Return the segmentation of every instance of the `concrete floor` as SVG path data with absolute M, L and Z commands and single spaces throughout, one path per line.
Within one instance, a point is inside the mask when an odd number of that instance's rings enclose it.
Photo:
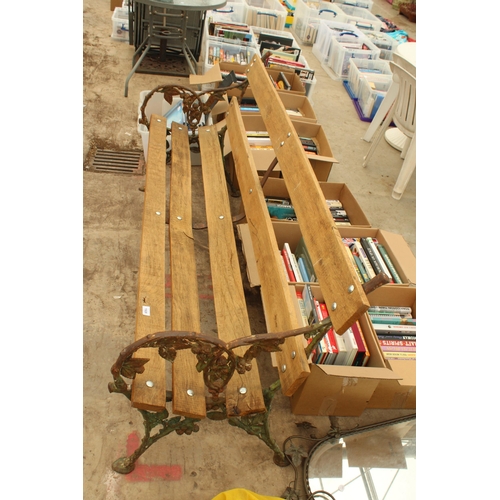
M 110 369 L 121 349 L 132 342 L 135 323 L 137 269 L 140 243 L 144 178 L 140 176 L 96 173 L 83 171 L 84 219 L 84 329 L 83 333 L 84 365 L 83 393 L 84 413 L 84 495 L 87 500 L 130 500 L 138 498 L 210 499 L 220 492 L 238 487 L 246 488 L 265 495 L 281 496 L 294 479 L 292 467 L 280 469 L 273 464 L 270 450 L 257 439 L 223 422 L 203 421 L 200 432 L 189 436 L 169 436 L 158 442 L 141 458 L 139 472 L 123 476 L 112 471 L 111 462 L 125 454 L 128 446 L 133 449 L 136 433 L 142 437 L 142 419 L 122 395 L 108 393 L 107 385 L 111 380 Z M 323 125 L 338 164 L 334 166 L 329 181 L 347 183 L 373 226 L 403 235 L 416 256 L 416 230 L 415 225 L 416 187 L 414 174 L 401 200 L 397 201 L 390 196 L 402 162 L 400 154 L 383 140 L 369 168 L 361 168 L 362 160 L 370 145 L 361 139 L 369 124 L 360 120 L 341 82 L 332 80 L 322 69 L 308 46 L 302 48 L 307 61 L 316 71 L 317 82 L 312 99 L 319 122 Z M 128 99 L 123 96 L 125 79 L 131 67 L 133 46 L 111 40 L 111 14 L 108 0 L 84 0 L 84 84 L 83 161 L 94 146 L 120 150 L 139 149 L 142 143 L 136 127 L 139 92 L 167 83 L 188 83 L 186 78 L 136 74 L 130 82 Z M 310 436 L 311 430 L 297 427 L 297 423 L 306 420 L 316 427 L 315 434 L 321 438 L 332 425 L 345 429 L 390 419 L 413 412 L 392 410 L 367 410 L 359 417 L 298 417 L 291 414 L 288 399 L 278 394 L 274 402 L 271 420 L 272 434 L 280 445 L 290 435 Z M 397 14 L 385 0 L 375 0 L 372 12 L 385 16 L 416 39 L 416 24 Z M 277 378 L 277 373 L 265 355 L 259 361 L 264 387 Z M 262 310 L 257 300 L 252 300 L 253 320 L 256 329 L 263 325 Z M 210 300 L 206 298 L 201 310 L 210 311 Z M 306 450 L 312 446 L 305 441 L 301 444 Z

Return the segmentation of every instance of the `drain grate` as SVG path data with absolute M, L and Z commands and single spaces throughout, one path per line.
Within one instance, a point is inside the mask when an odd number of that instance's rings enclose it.
M 142 151 L 118 151 L 102 149 L 97 149 L 93 157 L 89 159 L 88 166 L 84 167 L 87 171 L 102 172 L 106 172 L 143 175 L 145 163 L 144 156 Z

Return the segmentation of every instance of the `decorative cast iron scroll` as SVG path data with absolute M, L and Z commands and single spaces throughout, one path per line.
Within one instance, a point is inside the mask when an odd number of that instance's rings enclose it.
M 220 101 L 224 100 L 224 97 L 229 90 L 240 90 L 239 101 L 248 87 L 248 80 L 245 80 L 240 83 L 236 83 L 226 87 L 221 87 L 205 91 L 195 91 L 191 88 L 180 85 L 159 85 L 147 94 L 140 109 L 140 116 L 139 123 L 144 125 L 149 129 L 149 122 L 145 110 L 150 99 L 156 93 L 163 93 L 165 100 L 172 105 L 174 96 L 178 96 L 182 99 L 183 105 L 183 111 L 186 117 L 188 127 L 193 133 L 190 137 L 190 142 L 197 142 L 197 129 L 202 122 L 202 116 L 207 117 L 211 112 L 215 104 Z

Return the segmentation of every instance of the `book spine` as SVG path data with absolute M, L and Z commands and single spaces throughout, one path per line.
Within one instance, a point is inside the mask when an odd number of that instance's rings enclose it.
M 289 259 L 288 255 L 285 249 L 282 249 L 281 254 L 282 254 L 282 258 L 286 269 L 288 280 L 288 281 L 292 282 L 296 282 L 296 281 Z
M 407 340 L 411 341 L 416 342 L 416 335 L 396 335 L 381 333 L 377 334 L 377 336 L 378 340 L 394 340 L 403 341 Z
M 298 303 L 302 318 L 303 326 L 308 326 L 307 316 L 303 299 L 302 292 L 298 290 L 296 290 L 296 295 Z
M 384 272 L 384 271 L 380 265 L 372 249 L 369 244 L 368 245 L 367 238 L 362 237 L 360 240 L 361 245 L 366 253 L 367 257 L 371 264 L 373 269 L 377 275 L 380 273 Z M 387 274 L 388 278 L 392 279 L 391 274 Z
M 345 245 L 345 248 L 350 260 L 361 284 L 365 283 L 365 281 L 362 276 L 360 270 L 357 265 L 353 255 L 347 245 Z
M 387 351 L 383 351 L 384 357 L 388 360 L 415 360 L 416 362 L 416 352 L 409 352 Z
M 338 349 L 333 332 L 333 328 L 330 328 L 325 336 L 327 342 L 329 353 L 327 360 L 327 364 L 333 365 L 338 354 Z M 329 317 L 329 314 L 325 303 L 321 301 L 320 306 L 321 316 L 323 320 Z
M 403 347 L 416 348 L 416 340 L 410 341 L 412 340 L 400 340 L 382 339 L 378 339 L 379 343 L 381 346 L 390 347 Z
M 298 257 L 297 261 L 301 275 L 303 279 L 305 282 L 309 282 L 310 280 L 304 261 L 302 257 Z
M 411 315 L 412 311 L 411 307 L 403 306 L 370 306 L 368 310 L 369 313 L 373 312 L 376 313 L 388 313 L 403 314 L 407 314 Z
M 356 251 L 358 256 L 361 260 L 370 279 L 375 278 L 376 274 L 359 240 L 360 239 L 355 239 L 354 245 L 355 251 Z M 351 247 L 353 251 L 354 253 L 354 249 Z
M 411 333 L 416 334 L 416 325 L 397 325 L 385 323 L 385 324 L 372 323 L 374 329 L 376 333 L 381 332 L 393 332 L 405 334 L 409 334 Z
M 391 281 L 392 282 L 394 282 L 392 275 L 389 270 L 376 245 L 371 237 L 366 237 L 366 241 L 372 250 L 383 271 Z
M 287 255 L 289 260 L 290 266 L 295 277 L 295 281 L 298 282 L 302 282 L 304 281 L 301 276 L 295 256 L 291 250 L 290 246 L 286 241 L 284 244 L 284 249 Z
M 375 316 L 369 315 L 371 320 L 373 324 L 382 324 L 405 325 L 416 325 L 416 319 L 412 318 L 402 318 L 399 316 L 389 317 L 391 316 Z
M 399 284 L 403 283 L 395 267 L 386 250 L 384 246 L 377 242 L 376 241 L 377 248 L 386 264 L 393 278 L 395 283 Z
M 359 270 L 364 281 L 364 282 L 368 282 L 370 279 L 361 260 L 357 255 L 353 255 L 355 262 Z

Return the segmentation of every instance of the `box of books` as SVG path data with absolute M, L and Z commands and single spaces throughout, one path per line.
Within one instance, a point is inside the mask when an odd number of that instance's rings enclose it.
M 392 76 L 384 75 L 386 76 L 381 76 L 363 79 L 360 82 L 359 88 L 358 103 L 359 108 L 363 117 L 372 120 L 377 112 L 389 89 L 392 83 Z
M 344 226 L 371 227 L 367 218 L 351 191 L 345 183 L 320 182 L 319 185 L 324 195 L 327 204 L 337 225 Z M 280 178 L 268 178 L 263 187 L 263 191 L 270 215 L 272 219 L 280 220 L 285 222 L 297 220 L 293 207 L 284 179 Z
M 318 29 L 319 19 L 330 20 L 334 20 L 341 23 L 347 19 L 346 15 L 339 6 L 326 1 L 317 1 L 297 0 L 295 8 L 294 17 L 293 30 L 299 40 L 306 45 L 314 45 Z
M 365 283 L 382 271 L 392 281 L 382 287 L 405 288 L 416 283 L 416 260 L 407 243 L 401 235 L 376 228 L 369 228 L 349 226 L 338 226 L 339 233 L 346 247 L 346 252 L 352 262 L 355 273 L 361 283 Z M 301 231 L 298 222 L 273 220 L 272 225 L 280 253 L 287 245 L 296 259 L 303 258 L 305 269 L 306 282 L 313 283 L 317 282 L 314 269 L 307 256 L 307 248 L 304 252 L 304 244 Z M 259 286 L 261 282 L 257 271 L 256 262 L 251 259 L 247 258 L 247 275 L 251 286 Z M 242 238 L 242 246 L 245 254 L 253 255 L 252 244 L 248 238 Z M 301 278 L 294 278 L 287 273 L 290 283 L 303 282 Z
M 380 50 L 380 59 L 388 61 L 393 59 L 393 54 L 400 42 L 388 34 L 384 32 L 364 32 L 368 37 Z
M 347 4 L 345 5 L 353 6 L 361 8 L 365 8 L 371 11 L 373 6 L 373 0 L 333 0 L 334 2 L 342 5 Z
M 368 408 L 387 409 L 416 409 L 416 287 L 399 288 L 381 287 L 368 295 L 370 306 L 368 314 L 378 341 L 379 348 L 385 360 L 386 365 L 400 378 L 396 380 L 390 380 L 381 381 L 374 392 L 368 404 Z
M 205 49 L 203 63 L 203 73 L 205 73 L 211 69 L 215 64 L 231 63 L 238 67 L 240 72 L 251 60 L 254 55 L 258 54 L 258 49 L 252 45 L 239 44 L 224 42 L 213 39 L 208 39 Z
M 332 328 L 312 352 L 309 360 L 311 373 L 306 380 L 291 397 L 292 414 L 299 415 L 358 416 L 364 411 L 377 388 L 383 382 L 396 382 L 399 376 L 386 366 L 382 354 L 377 348 L 377 342 L 365 313 L 342 335 L 338 335 Z M 307 326 L 327 317 L 328 311 L 319 286 L 309 285 L 296 285 L 291 292 L 292 298 L 295 294 L 295 313 L 300 324 Z M 304 339 L 304 347 L 308 344 Z
M 292 120 L 302 121 L 312 123 L 317 123 L 317 117 L 310 100 L 307 96 L 292 94 L 284 92 L 278 92 L 279 97 Z M 261 114 L 253 94 L 252 89 L 248 88 L 242 98 L 240 108 L 242 115 L 256 115 Z
M 333 153 L 323 127 L 317 123 L 309 123 L 301 121 L 292 120 L 291 122 L 297 134 L 305 145 L 306 153 L 315 175 L 319 181 L 327 181 L 333 164 L 339 162 L 334 158 Z M 258 115 L 244 115 L 243 120 L 253 158 L 259 175 L 263 175 L 276 157 L 276 155 L 267 132 L 262 116 Z M 231 151 L 230 139 L 226 136 L 224 147 L 224 156 L 228 155 Z M 281 172 L 279 162 L 274 168 L 274 172 Z
M 248 7 L 246 21 L 246 23 L 252 26 L 266 28 L 276 30 L 284 30 L 287 14 L 287 10 L 281 3 L 279 0 L 246 0 Z

